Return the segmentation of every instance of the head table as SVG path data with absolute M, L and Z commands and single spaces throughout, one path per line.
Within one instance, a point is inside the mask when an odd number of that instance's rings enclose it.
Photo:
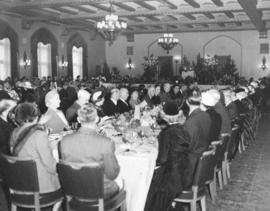
M 118 162 L 120 166 L 120 172 L 116 182 L 123 178 L 124 181 L 125 189 L 127 193 L 126 201 L 127 203 L 127 211 L 143 211 L 145 204 L 148 192 L 150 186 L 154 171 L 158 150 L 156 136 L 159 132 L 157 129 L 151 136 L 147 137 L 136 137 L 137 140 L 133 142 L 129 141 L 125 143 L 123 141 L 123 136 L 119 134 L 106 134 L 110 139 L 115 142 L 116 150 L 116 155 Z M 58 150 L 57 145 L 60 140 L 66 135 L 71 132 L 64 132 L 60 134 L 53 134 L 49 135 L 50 145 L 52 149 L 53 155 L 56 160 L 59 161 Z M 145 132 L 151 130 L 150 128 L 144 128 Z M 128 139 L 132 141 L 133 137 L 130 137 Z

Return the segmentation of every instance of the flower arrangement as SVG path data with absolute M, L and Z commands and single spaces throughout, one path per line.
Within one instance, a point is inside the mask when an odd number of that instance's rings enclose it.
M 151 55 L 147 57 L 146 55 L 144 58 L 145 62 L 142 64 L 144 68 L 144 75 L 143 73 L 142 77 L 144 81 L 152 82 L 154 80 L 156 69 L 157 71 L 157 67 L 159 63 L 159 62 L 158 58 L 154 57 L 154 54 L 151 54 Z
M 211 56 L 208 54 L 207 54 L 204 59 L 204 65 L 207 66 L 214 66 L 218 64 L 218 58 L 217 60 L 216 56 Z

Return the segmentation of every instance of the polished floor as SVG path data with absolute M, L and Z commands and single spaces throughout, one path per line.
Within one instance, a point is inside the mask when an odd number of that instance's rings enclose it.
M 232 164 L 231 169 L 231 179 L 228 185 L 225 186 L 223 190 L 218 190 L 218 196 L 215 204 L 212 203 L 209 196 L 207 198 L 207 211 L 270 211 L 270 123 L 270 113 L 266 113 L 261 120 L 259 126 L 256 137 L 256 141 L 251 144 L 242 154 L 238 154 Z M 7 211 L 7 206 L 2 189 L 0 189 L 0 211 Z

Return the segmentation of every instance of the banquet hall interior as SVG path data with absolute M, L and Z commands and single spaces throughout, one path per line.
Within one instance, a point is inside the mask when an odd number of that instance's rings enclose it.
M 270 210 L 270 141 L 270 56 L 269 52 L 270 36 L 270 0 L 0 0 L 0 211 L 30 210 L 77 211 L 91 210 L 106 211 L 265 211 Z

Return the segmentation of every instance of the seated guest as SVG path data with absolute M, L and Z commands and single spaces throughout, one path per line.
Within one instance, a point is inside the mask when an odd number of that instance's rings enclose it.
M 81 128 L 77 132 L 64 137 L 60 144 L 61 158 L 65 161 L 76 163 L 82 163 L 86 164 L 93 163 L 98 163 L 104 166 L 104 190 L 105 198 L 109 198 L 118 192 L 119 188 L 114 179 L 118 176 L 120 168 L 117 161 L 115 154 L 115 145 L 113 141 L 106 137 L 98 134 L 96 124 L 98 120 L 97 112 L 93 105 L 85 105 L 78 110 L 78 119 L 81 124 Z
M 134 90 L 131 94 L 130 98 L 129 103 L 132 109 L 135 109 L 135 106 L 140 104 L 139 95 L 137 90 Z
M 91 96 L 89 92 L 85 90 L 81 89 L 82 90 L 79 90 L 77 94 L 78 98 L 72 105 L 72 106 L 67 109 L 66 114 L 66 119 L 67 119 L 69 123 L 76 122 L 77 122 L 77 112 L 80 107 L 88 103 L 89 103 L 90 96 Z
M 238 108 L 236 104 L 233 100 L 232 95 L 233 95 L 231 90 L 226 90 L 224 91 L 223 91 L 225 103 L 225 105 L 227 109 L 230 116 L 230 119 L 233 121 L 239 118 L 240 113 L 239 112 Z
M 201 110 L 206 112 L 209 114 L 211 121 L 210 135 L 209 144 L 214 141 L 215 141 L 219 140 L 220 136 L 221 127 L 222 121 L 221 116 L 215 111 L 214 106 L 215 106 L 217 102 L 214 97 L 207 91 L 202 93 L 201 106 L 200 105 Z
M 154 97 L 155 93 L 155 88 L 154 86 L 151 86 L 147 89 L 147 93 L 144 97 L 142 101 L 142 102 L 146 103 L 149 107 L 152 107 L 153 106 L 152 99 Z
M 105 115 L 110 116 L 112 116 L 116 114 L 117 113 L 119 113 L 118 106 L 119 94 L 120 96 L 119 91 L 119 89 L 115 88 L 114 87 L 111 91 L 110 95 L 110 99 L 105 100 L 104 105 L 103 103 L 103 108 Z
M 53 91 L 48 92 L 45 97 L 45 103 L 48 108 L 47 112 L 43 115 L 43 118 L 47 119 L 47 121 L 45 124 L 51 129 L 53 133 L 58 133 L 69 127 L 69 125 L 62 111 L 58 109 L 60 105 L 60 100 L 58 92 L 55 90 L 51 90 Z
M 182 111 L 178 111 L 178 106 L 174 101 L 170 101 L 164 104 L 162 115 L 163 119 L 168 123 L 168 126 L 161 131 L 158 137 L 159 147 L 158 155 L 156 163 L 157 167 L 154 174 L 146 202 L 145 211 L 165 211 L 169 210 L 174 198 L 182 191 L 185 184 L 183 184 L 185 174 L 186 166 L 188 159 L 188 150 L 190 142 L 190 138 L 189 134 L 185 130 L 183 125 L 178 122 L 184 122 L 185 118 Z
M 10 139 L 11 134 L 14 128 L 14 127 L 8 120 L 8 115 L 10 110 L 16 106 L 16 102 L 15 101 L 11 99 L 10 95 L 5 92 L 6 91 L 1 90 L 0 93 L 0 153 L 6 154 L 9 155 L 10 153 L 9 141 Z
M 10 147 L 12 156 L 17 156 L 21 158 L 30 159 L 34 160 L 36 162 L 37 168 L 39 187 L 41 193 L 46 193 L 55 192 L 55 194 L 61 194 L 59 181 L 58 176 L 56 170 L 56 162 L 52 155 L 52 151 L 49 145 L 49 141 L 46 127 L 38 123 L 38 119 L 39 113 L 38 109 L 30 103 L 22 103 L 17 106 L 15 110 L 15 118 L 19 125 L 20 126 L 13 131 L 10 141 Z
M 161 94 L 161 102 L 163 105 L 166 101 L 167 102 L 171 100 L 170 92 L 171 88 L 171 85 L 168 83 L 165 83 L 163 86 L 163 92 Z
M 156 106 L 160 105 L 161 103 L 160 92 L 161 94 L 161 87 L 158 83 L 156 86 L 155 84 L 155 93 L 153 97 L 152 96 L 152 100 L 151 100 L 153 105 Z
M 205 112 L 200 109 L 201 93 L 199 89 L 197 87 L 187 90 L 187 98 L 186 102 L 189 109 L 189 113 L 186 121 L 185 126 L 191 138 L 191 141 L 189 149 L 190 150 L 189 157 L 189 167 L 188 174 L 187 178 L 189 179 L 186 183 L 187 185 L 191 185 L 193 178 L 194 173 L 198 160 L 204 151 L 208 149 L 209 145 L 211 124 L 211 120 L 209 114 Z
M 104 99 L 104 92 L 101 91 L 101 90 L 98 90 L 94 91 L 91 97 L 91 101 L 92 103 L 95 107 L 97 111 L 98 116 L 100 117 L 104 117 L 105 115 L 104 111 L 102 105 L 103 107 Z
M 119 99 L 117 103 L 118 108 L 118 112 L 121 114 L 127 112 L 129 112 L 131 109 L 131 107 L 127 101 L 127 100 L 129 96 L 129 92 L 127 88 L 121 88 L 120 91 Z
M 221 133 L 231 134 L 231 120 L 228 112 L 225 106 L 225 105 L 222 104 L 220 100 L 221 100 L 221 96 L 219 91 L 215 89 L 212 89 L 208 91 L 214 97 L 217 102 L 215 106 L 215 109 L 217 113 L 221 116 L 222 122 L 221 129 Z

